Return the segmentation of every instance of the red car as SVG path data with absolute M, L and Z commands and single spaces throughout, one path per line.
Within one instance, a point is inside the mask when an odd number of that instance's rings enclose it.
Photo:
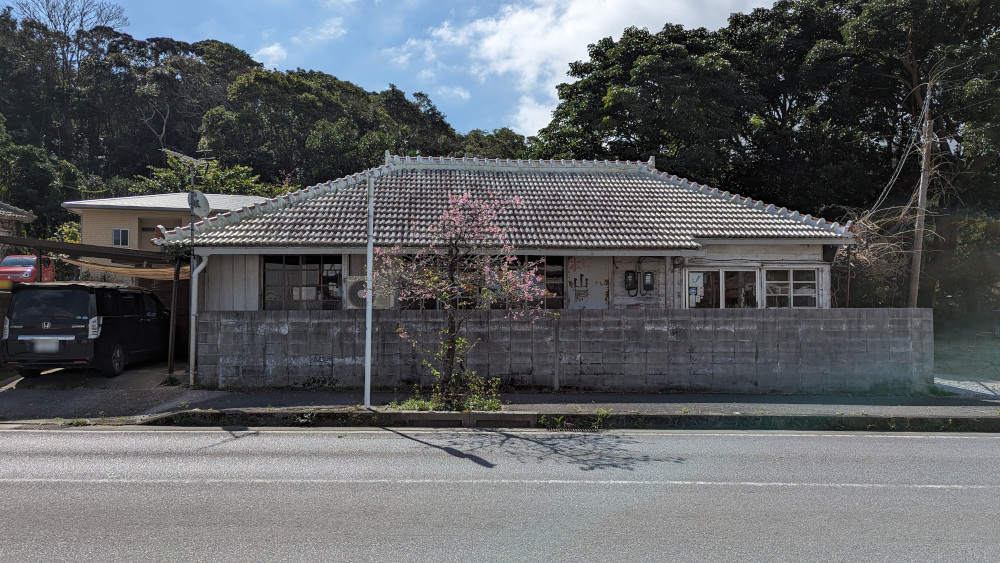
M 37 257 L 33 255 L 9 255 L 0 262 L 0 290 L 6 286 L 8 290 L 13 283 L 28 282 L 50 282 L 55 280 L 55 269 L 51 260 L 47 257 L 42 256 L 41 277 L 36 266 Z

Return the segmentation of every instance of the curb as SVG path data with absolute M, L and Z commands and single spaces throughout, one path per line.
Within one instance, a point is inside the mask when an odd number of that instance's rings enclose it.
M 614 429 L 753 430 L 849 431 L 895 432 L 969 432 L 1000 433 L 1000 416 L 984 418 L 978 417 L 831 415 L 747 415 L 725 414 L 675 414 L 653 413 L 637 414 L 505 412 L 439 412 L 366 410 L 355 408 L 306 410 L 252 409 L 190 410 L 156 415 L 140 420 L 138 424 L 146 426 L 339 427 L 481 428 L 535 428 L 570 431 L 593 431 Z

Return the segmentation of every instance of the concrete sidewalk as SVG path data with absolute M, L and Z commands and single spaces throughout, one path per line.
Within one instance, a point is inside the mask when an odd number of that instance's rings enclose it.
M 364 399 L 361 391 L 335 391 L 320 389 L 240 390 L 190 389 L 166 378 L 165 364 L 137 367 L 112 380 L 84 372 L 56 371 L 31 380 L 13 378 L 0 383 L 0 425 L 6 428 L 95 424 L 193 425 L 200 426 L 390 426 L 541 427 L 572 430 L 608 428 L 710 428 L 848 430 L 950 430 L 1000 432 L 1000 382 L 937 378 L 938 389 L 957 394 L 953 396 L 856 397 L 846 396 L 598 393 L 543 392 L 503 394 L 504 410 L 490 413 L 453 413 L 399 412 L 383 407 L 393 400 L 406 398 L 406 393 L 373 393 L 373 412 L 360 407 Z M 177 365 L 177 380 L 184 380 L 184 365 Z

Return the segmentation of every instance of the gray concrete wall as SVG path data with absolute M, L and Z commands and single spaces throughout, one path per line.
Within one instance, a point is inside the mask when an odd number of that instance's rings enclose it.
M 753 393 L 819 393 L 899 391 L 925 388 L 933 382 L 933 317 L 930 309 L 823 309 L 659 310 L 568 310 L 537 322 L 507 320 L 503 311 L 480 311 L 466 323 L 468 338 L 480 340 L 469 357 L 469 367 L 485 377 L 498 377 L 521 386 L 576 388 L 584 390 L 701 391 Z M 199 318 L 198 383 L 226 387 L 329 386 L 361 388 L 364 374 L 364 311 L 272 311 L 268 312 L 205 312 Z M 443 327 L 442 311 L 375 311 L 373 385 L 377 387 L 405 387 L 432 382 L 411 343 L 398 337 L 397 327 L 428 338 Z

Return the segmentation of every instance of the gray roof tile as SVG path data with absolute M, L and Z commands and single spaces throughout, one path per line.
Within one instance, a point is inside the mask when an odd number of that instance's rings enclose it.
M 23 222 L 30 222 L 35 220 L 36 216 L 31 212 L 6 203 L 0 202 L 0 219 L 13 220 Z
M 422 245 L 430 242 L 428 228 L 435 223 L 451 194 L 471 193 L 474 198 L 494 197 L 505 200 L 518 195 L 525 205 L 506 209 L 499 217 L 514 247 L 521 249 L 658 250 L 699 248 L 698 238 L 746 238 L 813 239 L 837 244 L 851 237 L 847 227 L 780 209 L 658 172 L 644 162 L 552 161 L 509 161 L 415 157 L 394 157 L 384 166 L 293 193 L 196 224 L 195 229 L 197 245 L 243 247 L 358 247 L 367 244 L 367 175 L 375 176 L 375 233 L 377 245 Z M 187 227 L 168 232 L 160 243 L 182 242 L 189 236 Z

